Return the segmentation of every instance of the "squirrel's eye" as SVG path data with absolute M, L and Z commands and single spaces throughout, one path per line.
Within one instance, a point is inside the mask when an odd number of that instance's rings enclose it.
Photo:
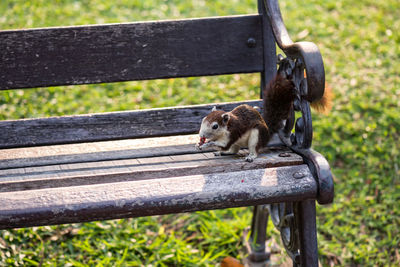
M 214 128 L 214 130 L 218 128 L 218 124 L 214 124 L 212 127 L 213 130 Z

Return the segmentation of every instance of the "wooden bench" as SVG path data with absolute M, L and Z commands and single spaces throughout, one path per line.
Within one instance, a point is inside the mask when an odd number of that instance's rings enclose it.
M 295 263 L 304 266 L 318 266 L 316 230 L 315 200 L 322 204 L 332 203 L 333 197 L 333 183 L 329 165 L 321 155 L 311 149 L 312 132 L 309 102 L 321 98 L 324 92 L 324 69 L 321 56 L 316 46 L 309 42 L 292 43 L 284 26 L 277 0 L 258 1 L 259 13 L 252 15 L 86 26 L 0 31 L 0 89 L 5 90 L 24 88 L 126 81 L 257 72 L 261 73 L 261 89 L 276 73 L 278 60 L 281 72 L 294 81 L 298 91 L 294 109 L 300 114 L 295 121 L 294 111 L 280 135 L 283 142 L 277 137 L 254 162 L 248 163 L 238 156 L 215 157 L 211 151 L 198 151 L 194 149 L 201 120 L 214 105 L 227 111 L 242 103 L 262 107 L 262 100 L 240 102 L 70 116 L 0 121 L 0 229 L 60 224 L 246 206 L 255 206 L 250 238 L 247 242 L 250 263 L 265 262 L 269 256 L 265 244 L 268 214 L 281 232 L 284 246 Z M 276 56 L 276 44 L 285 52 L 286 58 Z

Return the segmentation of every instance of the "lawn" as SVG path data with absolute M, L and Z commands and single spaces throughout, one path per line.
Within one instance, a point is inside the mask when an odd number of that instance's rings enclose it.
M 279 1 L 288 31 L 295 41 L 312 41 L 318 45 L 324 58 L 327 84 L 334 89 L 335 97 L 333 110 L 327 115 L 313 114 L 314 148 L 326 156 L 332 167 L 335 178 L 335 200 L 331 206 L 318 206 L 317 217 L 320 259 L 323 266 L 400 266 L 400 129 L 400 0 L 378 1 L 323 0 Z M 250 223 L 251 215 L 250 207 L 186 214 L 46 227 L 40 227 L 3 231 L 0 240 L 0 266 L 134 266 L 143 265 L 164 266 L 215 266 L 224 257 L 230 255 L 240 259 L 245 256 L 240 249 L 242 232 Z M 251 99 L 258 98 L 259 75 L 254 74 L 194 78 L 62 87 L 46 89 L 17 90 L 0 92 L 0 119 L 8 119 L 133 109 Z M 256 13 L 256 0 L 177 1 L 145 0 L 91 0 L 26 1 L 18 0 L 1 0 L 0 5 L 0 29 L 8 29 L 50 26 L 124 22 L 146 20 Z M 268 233 L 277 236 L 271 223 Z

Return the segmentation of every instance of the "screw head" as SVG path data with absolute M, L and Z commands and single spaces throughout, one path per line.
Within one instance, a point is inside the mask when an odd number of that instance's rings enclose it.
M 255 38 L 251 37 L 249 38 L 248 38 L 247 42 L 247 46 L 250 48 L 254 48 L 256 46 L 256 42 Z
M 279 157 L 291 157 L 291 154 L 284 152 L 283 152 L 279 154 Z
M 306 176 L 306 174 L 302 172 L 298 171 L 300 172 L 295 172 L 293 175 L 294 178 L 296 179 L 300 179 Z

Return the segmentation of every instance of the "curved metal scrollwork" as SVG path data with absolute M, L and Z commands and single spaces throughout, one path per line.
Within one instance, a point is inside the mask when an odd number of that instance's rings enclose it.
M 299 149 L 307 149 L 311 147 L 312 139 L 312 122 L 311 117 L 310 104 L 306 99 L 308 92 L 307 80 L 304 75 L 305 71 L 305 67 L 302 60 L 299 58 L 294 59 L 286 58 L 279 54 L 278 59 L 279 68 L 278 73 L 292 81 L 295 87 L 296 96 L 293 105 L 293 109 L 290 116 L 286 122 L 285 127 L 280 135 L 282 139 L 286 138 L 290 136 L 291 146 L 294 146 Z M 294 111 L 301 111 L 301 116 L 295 121 L 295 114 Z M 291 133 L 294 123 L 295 122 L 295 134 Z M 286 143 L 287 143 L 287 140 L 281 140 Z
M 317 46 L 309 42 L 293 42 L 290 37 L 283 22 L 282 15 L 279 7 L 278 0 L 259 0 L 259 7 L 264 17 L 266 16 L 278 46 L 280 47 L 287 57 L 285 58 L 281 55 L 278 56 L 279 74 L 291 80 L 295 86 L 295 98 L 292 109 L 283 129 L 278 132 L 280 138 L 287 146 L 302 155 L 319 183 L 319 190 L 326 188 L 323 192 L 328 196 L 321 198 L 321 203 L 331 203 L 333 195 L 333 188 L 329 171 L 329 167 L 324 168 L 327 175 L 323 176 L 320 172 L 320 168 L 313 167 L 317 158 L 310 149 L 313 135 L 310 107 L 310 103 L 318 100 L 324 95 L 325 75 L 322 57 Z M 270 204 L 269 209 L 272 220 L 274 224 L 281 233 L 282 242 L 287 252 L 293 260 L 295 266 L 300 265 L 300 257 L 304 266 L 307 266 L 307 262 L 300 253 L 299 229 L 304 227 L 300 221 L 300 215 L 304 213 L 303 207 L 304 202 L 286 203 Z M 304 250 L 304 244 L 302 239 L 302 250 Z M 305 78 L 305 70 L 308 74 Z
M 286 121 L 285 126 L 279 134 L 282 141 L 288 145 L 297 149 L 307 149 L 311 147 L 312 139 L 312 126 L 310 104 L 306 99 L 308 92 L 307 80 L 305 76 L 305 67 L 303 61 L 299 58 L 285 58 L 279 54 L 278 59 L 279 68 L 278 73 L 292 81 L 295 86 L 295 92 L 296 94 L 290 116 Z M 300 264 L 300 251 L 298 227 L 296 220 L 296 212 L 297 214 L 296 204 L 291 203 L 280 203 L 268 205 L 272 221 L 281 234 L 282 242 L 288 254 L 292 259 L 295 264 Z M 295 113 L 296 111 L 302 114 L 296 119 Z M 294 133 L 291 131 L 295 129 Z
M 289 256 L 290 256 L 294 263 L 299 264 L 300 262 L 300 254 L 299 235 L 298 230 L 297 223 L 295 219 L 296 214 L 295 205 L 291 203 L 281 203 L 273 204 L 269 205 L 269 210 L 272 221 L 276 228 L 280 231 L 282 242 Z

